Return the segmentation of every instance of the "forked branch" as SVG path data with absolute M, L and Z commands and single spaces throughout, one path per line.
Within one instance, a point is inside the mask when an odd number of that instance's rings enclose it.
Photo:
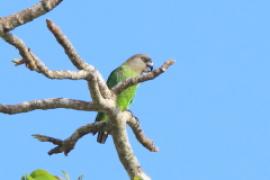
M 58 5 L 63 0 L 42 0 L 38 3 L 31 7 L 6 17 L 0 18 L 0 36 L 9 44 L 18 49 L 21 58 L 13 63 L 17 65 L 25 64 L 27 68 L 42 74 L 51 79 L 57 79 L 86 80 L 90 94 L 92 98 L 92 102 L 63 98 L 54 98 L 29 101 L 13 105 L 6 105 L 0 104 L 0 112 L 7 114 L 14 114 L 32 111 L 38 109 L 44 110 L 51 109 L 62 108 L 78 110 L 104 112 L 109 116 L 110 121 L 106 122 L 97 122 L 85 125 L 77 129 L 71 136 L 64 140 L 58 139 L 53 137 L 36 134 L 34 137 L 43 142 L 50 142 L 57 146 L 48 152 L 50 154 L 64 153 L 66 156 L 74 148 L 78 140 L 87 134 L 94 133 L 101 130 L 106 130 L 112 137 L 120 160 L 132 180 L 151 180 L 143 171 L 138 160 L 135 155 L 129 142 L 126 130 L 127 123 L 131 127 L 137 139 L 144 147 L 153 152 L 157 152 L 158 148 L 154 145 L 153 141 L 146 137 L 143 132 L 138 121 L 133 117 L 132 113 L 120 111 L 116 105 L 117 95 L 127 88 L 134 85 L 148 80 L 152 80 L 167 70 L 175 62 L 171 60 L 166 61 L 162 66 L 149 73 L 133 78 L 128 79 L 118 84 L 110 90 L 102 76 L 97 69 L 82 59 L 76 51 L 72 44 L 56 24 L 49 20 L 46 21 L 49 29 L 62 47 L 72 63 L 79 71 L 59 71 L 51 70 L 45 66 L 43 62 L 37 57 L 23 41 L 9 32 L 19 26 L 31 21 L 48 12 Z
M 22 57 L 23 58 L 19 61 L 14 62 L 17 64 L 25 64 L 27 68 L 28 68 L 42 74 L 51 79 L 69 79 L 74 80 L 85 79 L 89 76 L 89 72 L 84 70 L 76 71 L 78 72 L 72 71 L 54 71 L 47 68 L 46 65 L 41 62 L 33 52 L 31 52 L 30 48 L 27 47 L 22 40 L 15 36 L 10 33 L 6 33 L 2 36 L 5 41 L 10 44 L 19 50 L 19 52 Z
M 74 148 L 78 140 L 84 136 L 90 133 L 95 133 L 100 130 L 104 128 L 106 124 L 105 122 L 95 122 L 97 123 L 88 124 L 83 126 L 79 128 L 68 138 L 64 140 L 61 140 L 53 137 L 41 135 L 39 134 L 34 134 L 33 137 L 34 137 L 40 141 L 43 142 L 49 142 L 55 145 L 57 146 L 48 152 L 49 155 L 61 153 L 63 153 L 67 156 L 70 151 Z
M 84 69 L 87 70 L 94 70 L 94 67 L 86 63 L 85 62 L 78 54 L 73 46 L 66 36 L 65 36 L 57 25 L 50 20 L 47 19 L 46 21 L 48 29 L 50 30 L 56 39 L 58 43 L 62 46 L 65 51 L 65 52 L 75 67 L 79 69 L 80 70 Z
M 96 80 L 98 84 L 100 91 L 103 97 L 107 99 L 108 98 L 112 95 L 100 73 L 91 65 L 87 63 L 82 59 L 81 59 L 79 55 L 76 51 L 72 44 L 69 40 L 64 34 L 61 30 L 55 23 L 50 20 L 47 19 L 46 21 L 48 29 L 50 30 L 58 42 L 63 48 L 65 52 L 75 67 L 80 70 L 86 70 L 96 75 Z M 93 77 L 89 77 L 89 81 L 91 81 Z M 96 82 L 91 82 L 94 83 Z

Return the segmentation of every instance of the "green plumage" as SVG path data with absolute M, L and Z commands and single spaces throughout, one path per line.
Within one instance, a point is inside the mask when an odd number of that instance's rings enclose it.
M 131 69 L 130 67 L 126 65 L 123 65 L 121 66 L 112 72 L 108 79 L 107 84 L 109 88 L 111 88 L 120 82 L 132 77 L 138 76 L 139 74 Z M 136 93 L 137 86 L 136 85 L 128 88 L 122 92 L 117 96 L 117 104 L 118 108 L 122 111 L 127 109 L 128 107 L 132 102 Z
M 142 54 L 135 54 L 137 55 L 132 56 L 119 67 L 112 71 L 107 81 L 107 84 L 110 89 L 119 83 L 129 78 L 135 77 L 141 75 L 142 73 L 149 72 L 153 69 L 153 63 L 150 58 L 146 55 Z M 122 111 L 126 110 L 132 102 L 136 93 L 137 88 L 137 84 L 124 90 L 119 94 L 117 96 L 117 103 L 118 108 Z M 105 143 L 106 140 L 108 135 L 108 132 L 104 131 L 99 131 L 98 134 L 97 141 L 100 143 Z M 109 121 L 109 116 L 104 113 L 99 112 L 96 118 L 96 121 Z
M 107 84 L 110 89 L 120 82 L 129 78 L 134 77 L 139 75 L 139 73 L 135 71 L 133 71 L 130 67 L 126 65 L 122 65 L 113 71 L 110 75 L 107 81 Z M 128 88 L 121 92 L 117 97 L 117 104 L 118 108 L 122 111 L 126 110 L 128 107 L 132 102 L 136 93 L 137 85 L 136 85 Z M 109 120 L 108 116 L 104 113 L 98 113 L 97 118 L 96 116 L 96 121 L 107 121 Z M 99 132 L 98 139 L 99 142 L 104 143 L 106 140 L 107 136 L 106 132 Z

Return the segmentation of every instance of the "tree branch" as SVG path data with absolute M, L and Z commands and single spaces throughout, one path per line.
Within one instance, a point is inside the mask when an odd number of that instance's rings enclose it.
M 12 114 L 23 113 L 39 109 L 42 110 L 54 109 L 58 108 L 62 108 L 78 110 L 87 111 L 98 111 L 98 109 L 93 103 L 84 101 L 71 99 L 63 98 L 50 98 L 48 99 L 35 100 L 24 102 L 19 104 L 11 105 L 6 105 L 0 104 L 0 112 L 3 113 L 8 114 Z
M 81 70 L 83 70 L 81 69 L 93 71 L 94 69 L 94 67 L 93 67 L 88 64 L 82 59 L 80 57 L 71 43 L 68 39 L 62 32 L 60 28 L 54 23 L 50 20 L 47 19 L 46 21 L 48 29 L 51 31 L 55 38 L 62 47 L 74 66 Z
M 98 83 L 99 89 L 99 90 L 104 98 L 109 98 L 111 95 L 111 91 L 110 91 L 101 75 L 93 66 L 87 63 L 82 59 L 80 57 L 76 51 L 72 44 L 68 39 L 63 33 L 59 27 L 53 22 L 52 21 L 47 19 L 46 21 L 48 29 L 50 30 L 58 42 L 63 48 L 65 51 L 65 52 L 71 61 L 74 66 L 81 70 L 82 69 L 86 70 L 90 72 L 91 72 L 92 77 L 89 77 L 89 81 L 92 81 L 91 84 L 96 83 Z M 96 78 L 92 76 L 96 76 L 98 78 Z M 95 91 L 93 90 L 89 89 L 91 90 L 89 91 Z M 91 86 L 88 87 L 91 88 Z
M 78 140 L 82 137 L 90 133 L 95 133 L 100 130 L 101 130 L 106 126 L 106 122 L 96 122 L 94 123 L 85 125 L 79 128 L 68 138 L 64 140 L 61 140 L 53 137 L 36 134 L 32 136 L 42 142 L 49 142 L 58 146 L 52 149 L 47 153 L 50 155 L 54 154 L 63 153 L 67 156 L 70 151 L 74 148 Z
M 161 74 L 165 72 L 169 67 L 175 63 L 173 60 L 167 60 L 162 66 L 157 69 L 154 70 L 148 73 L 137 77 L 131 78 L 128 79 L 124 81 L 119 83 L 115 86 L 112 89 L 112 90 L 115 94 L 119 94 L 121 92 L 125 89 L 129 87 L 145 81 L 151 80 L 157 77 Z
M 127 124 L 128 122 L 128 125 L 132 128 L 133 132 L 135 135 L 138 141 L 146 148 L 150 151 L 153 152 L 157 152 L 159 151 L 158 147 L 155 146 L 153 141 L 145 136 L 142 129 L 141 129 L 139 121 L 134 117 L 133 117 L 129 119 L 128 118 Z
M 107 102 L 105 100 L 102 95 L 98 84 L 97 77 L 92 77 L 94 78 L 89 78 L 88 81 L 88 88 L 90 92 L 90 95 L 93 101 L 94 102 L 98 104 L 103 107 L 105 107 Z
M 0 19 L 0 36 L 2 36 L 2 34 L 12 30 L 17 27 L 21 25 L 25 24 L 37 18 L 42 15 L 43 15 L 50 11 L 63 1 L 64 0 L 41 0 L 41 1 L 29 8 L 23 10 L 14 14 Z
M 140 164 L 133 151 L 129 141 L 126 129 L 126 120 L 130 119 L 131 117 L 131 113 L 124 111 L 126 112 L 116 111 L 114 110 L 113 112 L 109 112 L 110 121 L 111 125 L 111 136 L 112 134 L 114 144 L 118 154 L 118 156 L 121 162 L 129 175 L 130 179 L 133 180 L 137 179 L 140 180 L 150 180 L 150 176 L 149 178 L 143 171 Z
M 85 79 L 89 76 L 89 72 L 84 70 L 76 71 L 78 72 L 72 71 L 54 71 L 50 70 L 36 57 L 24 43 L 24 42 L 17 37 L 13 35 L 10 33 L 5 33 L 2 37 L 10 44 L 18 49 L 21 56 L 22 56 L 22 60 L 16 61 L 13 62 L 17 65 L 22 64 L 26 64 L 26 66 L 30 69 L 42 74 L 51 79 L 69 79 L 74 80 Z
M 8 114 L 14 114 L 32 111 L 38 109 L 46 110 L 49 109 L 62 108 L 89 111 L 105 112 L 109 117 L 110 121 L 107 122 L 103 121 L 85 125 L 77 129 L 69 138 L 62 140 L 48 136 L 45 136 L 37 134 L 32 136 L 43 142 L 50 142 L 57 146 L 48 152 L 50 154 L 64 153 L 66 155 L 74 148 L 78 140 L 87 134 L 96 132 L 102 130 L 106 130 L 112 135 L 115 147 L 121 162 L 132 180 L 151 180 L 143 171 L 138 160 L 135 155 L 129 142 L 126 130 L 127 123 L 132 129 L 138 141 L 149 150 L 154 152 L 158 151 L 153 142 L 144 135 L 139 123 L 131 113 L 120 111 L 116 104 L 116 95 L 125 89 L 136 84 L 155 78 L 167 70 L 175 62 L 171 60 L 166 61 L 161 67 L 144 75 L 128 79 L 118 84 L 110 90 L 98 70 L 93 66 L 85 62 L 78 54 L 68 39 L 52 21 L 47 20 L 47 26 L 54 36 L 78 71 L 53 71 L 48 69 L 29 48 L 25 45 L 23 41 L 9 33 L 13 29 L 30 21 L 48 12 L 64 0 L 42 0 L 30 8 L 21 11 L 9 16 L 0 19 L 0 36 L 8 43 L 17 48 L 22 58 L 13 62 L 17 65 L 25 64 L 27 68 L 42 74 L 51 79 L 73 79 L 71 80 L 83 79 L 87 81 L 90 92 L 93 102 L 89 102 L 63 98 L 56 98 L 36 100 L 24 102 L 20 104 L 10 105 L 4 105 L 0 104 L 0 112 Z

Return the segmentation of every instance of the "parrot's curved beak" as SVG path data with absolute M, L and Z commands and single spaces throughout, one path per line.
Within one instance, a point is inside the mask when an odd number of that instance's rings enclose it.
M 153 69 L 154 63 L 151 61 L 147 62 L 146 66 L 147 64 L 147 68 L 146 72 L 151 72 Z

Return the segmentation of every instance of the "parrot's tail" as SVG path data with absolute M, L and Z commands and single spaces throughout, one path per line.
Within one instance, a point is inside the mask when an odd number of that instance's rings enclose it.
M 105 143 L 108 136 L 108 132 L 104 131 L 99 131 L 98 134 L 97 138 L 97 142 L 98 142 L 102 144 L 104 144 Z

